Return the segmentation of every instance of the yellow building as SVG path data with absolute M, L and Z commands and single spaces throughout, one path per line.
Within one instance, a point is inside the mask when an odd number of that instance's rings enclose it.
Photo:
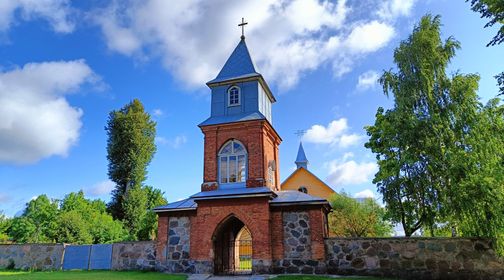
M 320 179 L 308 170 L 308 161 L 306 157 L 302 143 L 300 143 L 297 156 L 295 163 L 296 163 L 297 168 L 281 185 L 281 190 L 294 190 L 299 191 L 328 200 L 331 195 L 335 193 L 333 189 Z

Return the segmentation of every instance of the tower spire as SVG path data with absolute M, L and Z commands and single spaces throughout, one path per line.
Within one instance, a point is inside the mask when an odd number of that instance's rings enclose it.
M 301 141 L 298 150 L 297 157 L 295 163 L 298 169 L 302 167 L 306 169 L 307 171 L 308 162 L 307 157 L 306 157 L 302 143 Z

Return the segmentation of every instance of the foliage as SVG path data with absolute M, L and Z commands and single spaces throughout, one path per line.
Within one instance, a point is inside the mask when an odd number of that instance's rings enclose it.
M 118 221 L 114 221 L 112 217 L 106 212 L 106 206 L 104 202 L 100 200 L 90 200 L 85 198 L 83 191 L 68 194 L 62 201 L 60 207 L 62 212 L 58 221 L 58 242 L 83 244 L 96 243 L 111 243 L 126 240 L 128 235 L 124 229 L 122 223 Z
M 21 243 L 29 242 L 33 243 L 44 242 L 53 242 L 56 238 L 58 211 L 58 202 L 55 200 L 51 200 L 45 195 L 41 195 L 30 201 L 27 205 L 22 215 L 13 219 L 9 232 L 9 234 L 15 242 L 23 242 Z
M 381 207 L 371 198 L 367 198 L 359 202 L 359 201 L 348 196 L 346 193 L 342 192 L 342 193 L 333 195 L 329 200 L 333 209 L 329 216 L 330 229 L 336 236 L 355 237 L 377 237 L 390 236 L 392 233 L 392 226 L 385 218 L 385 209 Z
M 109 210 L 114 218 L 122 220 L 126 219 L 125 223 L 130 227 L 136 223 L 136 217 L 128 216 L 125 211 L 124 206 L 134 207 L 133 203 L 123 203 L 129 189 L 136 187 L 140 188 L 143 182 L 146 178 L 147 172 L 146 168 L 152 159 L 156 149 L 154 141 L 156 130 L 156 123 L 152 121 L 149 114 L 145 112 L 142 103 L 136 99 L 119 110 L 110 112 L 106 130 L 108 135 L 107 150 L 108 154 L 107 157 L 109 161 L 108 172 L 110 179 L 116 183 L 116 187 L 112 193 L 112 200 L 108 206 Z M 131 212 L 132 208 L 127 210 Z
M 485 24 L 485 28 L 494 26 L 496 24 L 501 25 L 497 33 L 487 45 L 488 46 L 492 46 L 504 42 L 504 1 L 500 0 L 470 0 L 472 10 L 481 14 L 481 18 L 482 17 L 490 20 Z M 469 0 L 466 0 L 467 3 Z
M 157 234 L 158 221 L 156 213 L 151 210 L 154 208 L 163 205 L 167 204 L 167 200 L 163 196 L 163 192 L 150 186 L 146 186 L 142 189 L 146 192 L 147 200 L 146 206 L 147 211 L 142 222 L 142 226 L 137 235 L 139 240 L 153 240 L 156 238 Z
M 445 72 L 460 44 L 451 37 L 443 42 L 440 37 L 440 18 L 428 15 L 423 17 L 408 39 L 402 42 L 393 55 L 398 72 L 385 71 L 380 80 L 386 95 L 394 94 L 394 108 L 384 112 L 383 108 L 378 109 L 374 125 L 366 128 L 370 139 L 366 144 L 377 156 L 379 170 L 374 179 L 394 222 L 401 222 L 408 237 L 421 227 L 428 230 L 430 235 L 434 235 L 438 225 L 446 223 L 457 230 L 458 234 L 472 236 L 498 237 L 504 226 L 504 184 L 503 110 L 496 99 L 485 106 L 478 102 L 477 92 L 479 79 L 478 75 L 454 73 L 450 78 Z
M 8 230 L 10 227 L 12 223 L 12 219 L 10 219 L 4 215 L 2 211 L 0 211 L 0 243 L 7 243 L 9 239 L 8 234 Z

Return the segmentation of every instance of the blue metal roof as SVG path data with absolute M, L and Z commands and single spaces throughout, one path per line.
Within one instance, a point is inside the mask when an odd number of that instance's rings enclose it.
M 273 191 L 266 187 L 256 187 L 252 188 L 242 187 L 243 188 L 238 188 L 220 189 L 212 191 L 208 191 L 200 192 L 190 197 L 195 200 L 215 199 L 220 198 L 230 198 L 250 196 L 257 196 L 262 195 L 267 196 L 274 195 Z
M 155 212 L 161 212 L 176 211 L 191 210 L 195 210 L 197 207 L 197 205 L 192 198 L 188 198 L 182 200 L 167 204 L 167 205 L 157 207 L 152 210 Z
M 244 39 L 242 38 L 232 53 L 217 76 L 214 80 L 207 82 L 210 83 L 221 82 L 223 81 L 249 77 L 254 76 L 260 76 L 260 74 L 256 72 L 256 70 L 253 62 Z
M 328 201 L 325 199 L 307 194 L 299 191 L 287 190 L 285 191 L 279 191 L 274 194 L 278 195 L 269 202 L 274 206 L 276 205 L 280 206 L 281 205 L 290 205 L 295 204 L 299 205 L 308 204 L 325 204 L 329 205 Z
M 228 115 L 212 116 L 198 125 L 199 126 L 205 126 L 217 124 L 230 123 L 246 121 L 255 120 L 266 120 L 265 116 L 259 112 L 248 112 L 246 113 L 234 115 Z
M 297 156 L 295 163 L 297 166 L 297 168 L 304 167 L 305 169 L 309 169 L 307 168 L 308 162 L 307 157 L 306 157 L 302 143 L 301 141 L 299 147 L 298 151 Z

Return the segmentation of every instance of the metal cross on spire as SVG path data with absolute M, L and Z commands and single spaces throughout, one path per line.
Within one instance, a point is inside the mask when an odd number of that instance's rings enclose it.
M 237 25 L 242 28 L 242 32 L 241 39 L 245 39 L 244 32 L 244 28 L 246 24 L 247 26 L 248 22 L 246 22 L 245 23 L 244 18 L 242 18 L 242 22 Z
M 305 135 L 303 134 L 306 134 L 306 130 L 296 130 L 294 134 L 298 136 L 300 138 L 301 138 Z

